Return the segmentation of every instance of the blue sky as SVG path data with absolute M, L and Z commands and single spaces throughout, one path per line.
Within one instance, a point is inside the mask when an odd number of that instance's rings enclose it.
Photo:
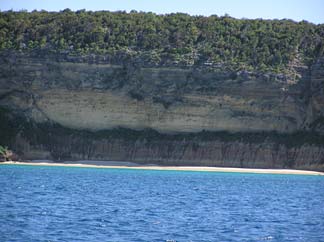
M 160 13 L 182 12 L 194 15 L 207 15 L 216 14 L 220 16 L 226 13 L 237 18 L 253 18 L 276 19 L 281 19 L 286 18 L 298 21 L 305 20 L 315 23 L 324 23 L 324 0 L 113 0 L 26 0 L 0 0 L 0 7 L 1 11 L 10 10 L 10 9 L 17 10 L 25 9 L 31 11 L 35 9 L 39 10 L 44 9 L 50 11 L 58 11 L 67 8 L 74 10 L 84 9 L 91 10 L 111 10 L 109 11 L 124 10 L 128 11 L 133 10 Z

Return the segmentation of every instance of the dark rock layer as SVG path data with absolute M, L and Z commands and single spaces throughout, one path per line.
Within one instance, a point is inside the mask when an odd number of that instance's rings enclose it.
M 310 67 L 298 65 L 291 68 L 294 74 L 278 74 L 228 70 L 221 67 L 212 69 L 205 67 L 177 68 L 167 67 L 137 67 L 129 63 L 122 65 L 108 62 L 88 63 L 85 58 L 69 59 L 65 57 L 52 58 L 13 53 L 2 53 L 0 69 L 0 128 L 1 144 L 8 145 L 24 159 L 44 159 L 67 160 L 87 159 L 98 160 L 126 160 L 144 163 L 152 163 L 168 165 L 200 165 L 268 168 L 290 168 L 323 170 L 324 158 L 324 59 L 319 59 Z

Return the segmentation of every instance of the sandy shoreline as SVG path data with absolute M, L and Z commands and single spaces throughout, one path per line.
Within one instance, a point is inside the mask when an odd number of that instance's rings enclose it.
M 30 162 L 13 162 L 4 162 L 0 163 L 6 165 L 18 165 L 41 166 L 50 166 L 73 167 L 98 168 L 113 169 L 130 169 L 149 170 L 184 171 L 196 171 L 219 172 L 249 173 L 272 174 L 281 174 L 304 175 L 320 175 L 324 176 L 323 172 L 310 171 L 304 170 L 282 169 L 263 169 L 241 168 L 219 167 L 203 167 L 181 166 L 168 166 L 146 165 L 139 165 L 135 163 L 129 162 L 122 162 L 106 161 L 102 162 L 98 161 L 81 161 L 65 163 L 57 163 L 49 161 L 43 162 L 34 161 Z

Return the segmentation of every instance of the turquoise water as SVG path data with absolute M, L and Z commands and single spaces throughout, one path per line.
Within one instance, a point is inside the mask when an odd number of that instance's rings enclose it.
M 0 165 L 0 241 L 266 241 L 324 241 L 324 177 L 314 176 L 252 174 L 170 171 L 151 171 L 143 170 L 52 167 L 12 166 Z

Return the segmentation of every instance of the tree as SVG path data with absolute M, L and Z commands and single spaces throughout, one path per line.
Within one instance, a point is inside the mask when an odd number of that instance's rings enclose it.
M 58 12 L 36 11 L 29 13 L 25 11 L 16 12 L 12 11 L 0 12 L 0 52 L 5 50 L 34 51 L 47 51 L 51 53 L 60 53 L 64 50 L 72 55 L 97 54 L 103 54 L 111 56 L 110 60 L 119 60 L 119 56 L 126 56 L 130 53 L 136 53 L 135 58 L 144 54 L 148 56 L 154 56 L 154 62 L 169 63 L 194 63 L 188 60 L 189 53 L 197 53 L 200 64 L 208 60 L 225 63 L 229 66 L 240 65 L 252 70 L 268 69 L 270 71 L 287 68 L 289 63 L 294 59 L 297 53 L 302 57 L 305 64 L 311 64 L 315 59 L 324 54 L 324 24 L 315 25 L 306 21 L 296 22 L 289 20 L 262 20 L 236 19 L 227 15 L 220 17 L 213 15 L 209 17 L 193 16 L 181 13 L 161 15 L 133 11 L 129 13 L 122 11 L 117 12 L 99 11 L 95 12 L 82 10 L 75 12 L 68 9 Z

